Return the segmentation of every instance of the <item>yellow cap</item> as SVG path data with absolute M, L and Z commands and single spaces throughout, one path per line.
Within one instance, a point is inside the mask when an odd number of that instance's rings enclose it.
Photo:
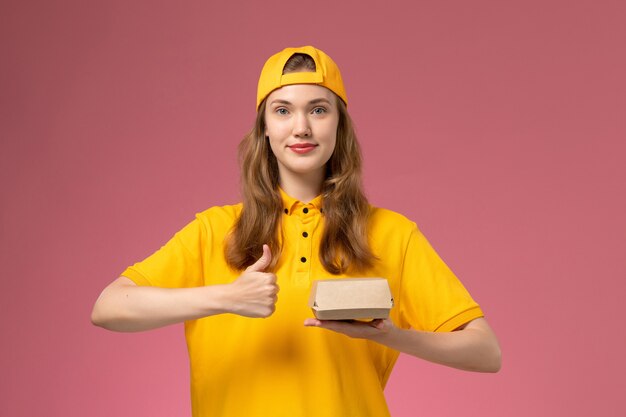
M 322 51 L 311 46 L 304 46 L 295 48 L 286 48 L 280 52 L 270 57 L 266 62 L 263 68 L 258 82 L 257 99 L 256 107 L 257 111 L 261 103 L 272 91 L 286 85 L 297 84 L 315 84 L 323 86 L 329 89 L 339 96 L 347 106 L 347 97 L 339 69 L 335 62 L 326 54 Z M 282 74 L 284 67 L 289 58 L 296 53 L 309 55 L 315 61 L 316 72 L 299 72 Z

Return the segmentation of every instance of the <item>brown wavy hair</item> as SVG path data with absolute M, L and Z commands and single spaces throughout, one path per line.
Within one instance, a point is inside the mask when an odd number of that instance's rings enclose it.
M 356 272 L 371 267 L 375 258 L 368 244 L 367 229 L 370 207 L 362 189 L 361 172 L 362 161 L 360 149 L 352 122 L 343 101 L 335 94 L 339 116 L 336 145 L 333 153 L 326 166 L 326 176 L 322 186 L 322 204 L 325 223 L 321 241 L 319 257 L 323 266 L 329 273 L 337 275 L 352 270 Z M 259 106 L 254 126 L 239 144 L 239 157 L 243 206 L 241 213 L 225 242 L 225 256 L 228 264 L 234 269 L 241 270 L 254 263 L 262 254 L 262 244 L 268 244 L 272 253 L 272 262 L 267 270 L 274 270 L 282 251 L 281 219 L 283 214 L 282 199 L 278 190 L 279 180 L 278 164 L 265 135 L 265 119 L 266 99 Z M 286 63 L 283 73 L 306 71 L 315 71 L 315 64 L 312 58 L 305 54 L 295 54 Z

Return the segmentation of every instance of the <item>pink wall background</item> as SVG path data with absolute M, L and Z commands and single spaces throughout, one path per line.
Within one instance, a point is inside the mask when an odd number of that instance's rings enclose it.
M 118 334 L 91 326 L 90 311 L 100 291 L 128 265 L 149 255 L 205 207 L 239 201 L 235 145 L 253 122 L 256 79 L 266 57 L 284 47 L 314 44 L 329 53 L 341 67 L 365 157 L 366 189 L 372 202 L 412 217 L 483 307 L 503 346 L 503 369 L 496 375 L 465 373 L 402 355 L 385 390 L 393 416 L 620 416 L 626 413 L 623 401 L 626 338 L 621 308 L 626 288 L 626 81 L 626 8 L 623 1 L 418 1 L 285 3 L 280 1 L 249 2 L 29 1 L 3 1 L 0 6 L 1 264 L 0 416 L 189 416 L 188 367 L 182 325 L 144 333 Z

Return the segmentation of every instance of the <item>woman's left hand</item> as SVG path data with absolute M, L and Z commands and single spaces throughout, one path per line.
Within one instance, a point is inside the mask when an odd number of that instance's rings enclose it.
M 360 338 L 372 340 L 376 340 L 381 337 L 391 332 L 396 327 L 390 319 L 376 319 L 369 322 L 365 322 L 354 320 L 320 320 L 313 318 L 307 318 L 304 322 L 304 326 L 315 327 L 319 327 L 341 333 L 353 338 Z
M 304 321 L 305 326 L 319 327 L 341 333 L 353 338 L 361 338 L 371 340 L 401 352 L 426 360 L 463 370 L 485 372 L 498 372 L 501 366 L 501 354 L 499 344 L 495 335 L 484 318 L 480 317 L 458 327 L 455 331 L 443 332 L 437 332 L 397 328 L 390 319 L 379 319 L 368 322 L 363 322 L 352 320 L 340 321 L 309 318 Z

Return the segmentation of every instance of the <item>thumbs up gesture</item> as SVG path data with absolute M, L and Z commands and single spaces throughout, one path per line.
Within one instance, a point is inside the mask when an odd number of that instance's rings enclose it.
M 275 310 L 275 306 L 279 289 L 276 275 L 272 273 L 264 272 L 271 262 L 272 257 L 270 249 L 268 245 L 263 245 L 263 254 L 254 264 L 249 266 L 234 282 L 230 284 L 232 299 L 232 312 L 247 317 L 269 317 Z

